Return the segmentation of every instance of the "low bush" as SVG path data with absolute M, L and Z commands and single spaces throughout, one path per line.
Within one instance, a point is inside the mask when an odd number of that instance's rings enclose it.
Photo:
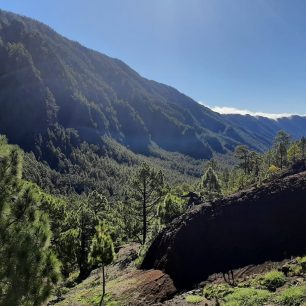
M 197 304 L 203 301 L 205 299 L 201 296 L 197 295 L 189 295 L 185 297 L 186 302 L 189 303 L 193 304 Z
M 303 274 L 303 270 L 301 265 L 299 264 L 285 264 L 282 268 L 282 272 L 283 270 L 285 274 L 290 277 L 293 276 L 301 276 Z
M 230 294 L 225 296 L 224 301 L 224 306 L 260 306 L 267 302 L 272 296 L 272 295 L 269 291 L 265 290 L 248 288 L 236 288 L 233 293 Z
M 267 288 L 268 290 L 275 291 L 275 289 L 280 287 L 284 285 L 286 281 L 286 277 L 285 276 L 282 272 L 274 270 L 267 273 L 263 276 L 262 277 L 260 281 L 260 284 Z
M 221 299 L 227 295 L 235 291 L 234 290 L 231 286 L 230 286 L 227 284 L 211 284 L 213 285 L 209 285 L 204 288 L 203 293 L 205 297 L 206 298 L 211 300 L 216 298 Z
M 282 305 L 291 306 L 299 305 L 303 302 L 306 295 L 306 288 L 304 287 L 289 287 L 281 293 L 280 294 L 277 298 L 277 302 L 281 303 Z
M 301 267 L 303 273 L 305 273 L 306 271 L 306 256 L 305 256 L 301 258 L 298 258 L 297 260 Z

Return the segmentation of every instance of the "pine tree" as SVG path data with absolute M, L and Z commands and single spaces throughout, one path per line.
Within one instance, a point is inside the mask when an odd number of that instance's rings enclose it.
M 302 159 L 305 160 L 306 154 L 306 137 L 303 136 L 300 141 L 300 146 L 302 155 Z
M 171 193 L 168 193 L 165 198 L 163 202 L 161 202 L 158 208 L 158 215 L 160 219 L 160 221 L 162 225 L 166 225 L 170 223 L 171 221 L 179 216 L 185 211 L 186 207 L 185 201 L 180 197 Z
M 88 261 L 88 257 L 91 241 L 95 233 L 95 229 L 99 222 L 103 220 L 109 224 L 114 221 L 107 198 L 95 191 L 85 195 L 73 195 L 65 200 L 59 199 L 49 195 L 44 195 L 41 200 L 41 208 L 50 215 L 51 223 L 51 227 L 53 234 L 53 246 L 62 263 L 62 274 L 67 277 L 70 273 L 78 269 L 79 271 L 78 281 L 81 281 L 89 275 L 91 267 Z M 117 229 L 111 227 L 114 234 L 115 239 L 117 239 Z
M 219 193 L 221 192 L 221 186 L 218 178 L 214 170 L 210 167 L 209 167 L 205 173 L 202 178 L 202 186 L 207 190 L 210 192 L 214 192 Z
M 103 300 L 105 296 L 106 279 L 105 274 L 105 266 L 111 264 L 114 258 L 114 249 L 113 242 L 110 235 L 107 232 L 104 225 L 101 222 L 96 229 L 96 233 L 92 241 L 91 246 L 91 250 L 89 256 L 89 260 L 92 265 L 101 265 L 102 273 L 102 293 L 99 305 L 100 306 L 103 304 Z
M 149 228 L 152 223 L 157 216 L 157 211 L 158 205 L 165 194 L 165 186 L 164 177 L 161 171 L 158 172 L 153 169 L 149 167 L 149 165 L 144 163 L 132 179 L 130 184 L 129 197 L 131 208 L 133 207 L 132 212 L 135 218 L 142 223 L 142 236 L 141 243 L 145 244 L 147 239 Z
M 260 170 L 261 157 L 257 152 L 251 151 L 249 157 L 249 173 L 252 173 L 254 179 L 256 180 L 258 178 Z
M 287 163 L 288 158 L 287 153 L 288 155 L 288 150 L 290 143 L 290 135 L 288 134 L 284 131 L 280 131 L 275 138 L 274 143 L 274 148 L 276 156 L 278 166 L 282 169 Z
M 268 169 L 272 164 L 273 156 L 273 152 L 271 149 L 269 150 L 268 151 L 264 157 L 265 157 L 265 161 L 266 161 Z
M 139 234 L 142 228 L 138 217 L 139 213 L 138 209 L 138 205 L 133 205 L 136 203 L 131 203 L 127 194 L 124 194 L 122 200 L 117 202 L 114 206 L 112 223 L 116 228 L 116 232 L 119 236 L 116 240 L 116 242 L 123 240 L 124 241 L 134 241 L 141 242 L 141 239 L 139 238 Z
M 235 150 L 235 156 L 241 161 L 240 166 L 244 171 L 244 174 L 247 175 L 249 169 L 249 165 L 250 159 L 249 161 L 250 156 L 250 152 L 247 146 L 239 145 L 241 146 L 237 146 Z
M 201 182 L 202 187 L 207 195 L 207 200 L 211 201 L 215 199 L 220 197 L 221 193 L 221 185 L 219 180 L 214 170 L 210 167 L 209 167 L 203 176 Z
M 59 263 L 50 248 L 51 238 L 48 216 L 38 209 L 38 196 L 35 189 L 29 184 L 21 180 L 22 172 L 22 155 L 20 150 L 16 147 L 7 145 L 6 140 L 1 136 L 0 143 L 0 251 L 1 256 L 0 267 L 0 305 L 41 305 L 49 295 L 53 286 L 59 279 L 60 274 L 59 269 Z
M 297 142 L 293 142 L 288 149 L 288 160 L 294 164 L 298 160 L 302 157 L 302 153 L 301 148 Z

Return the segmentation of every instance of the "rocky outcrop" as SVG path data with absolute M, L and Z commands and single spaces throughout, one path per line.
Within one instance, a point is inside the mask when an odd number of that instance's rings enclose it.
M 167 273 L 173 280 L 176 288 L 187 288 L 206 279 L 210 274 L 224 272 L 251 264 L 258 264 L 268 260 L 280 260 L 295 255 L 300 255 L 306 252 L 306 171 L 277 179 L 258 188 L 252 188 L 211 204 L 204 204 L 196 207 L 177 219 L 158 236 L 150 247 L 142 265 L 143 269 L 160 269 Z

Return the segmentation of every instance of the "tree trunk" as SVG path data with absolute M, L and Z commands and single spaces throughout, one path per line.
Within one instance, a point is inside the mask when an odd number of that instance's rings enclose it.
M 147 236 L 147 213 L 146 192 L 146 181 L 144 178 L 143 191 L 143 245 L 145 244 Z
M 105 268 L 103 264 L 102 265 L 102 295 L 100 301 L 99 306 L 102 306 L 103 304 L 103 302 L 105 294 L 105 288 L 106 284 L 105 275 Z
M 281 152 L 280 156 L 281 168 L 282 170 L 283 168 L 283 156 Z
M 268 154 L 268 168 L 272 167 L 271 166 L 271 159 L 272 161 L 271 155 L 271 151 L 269 151 Z
M 88 254 L 86 250 L 86 236 L 83 229 L 83 221 L 81 221 L 81 233 L 80 238 L 81 242 L 79 258 L 78 257 L 79 273 L 78 280 L 79 282 L 83 280 L 89 276 L 90 272 L 87 261 Z

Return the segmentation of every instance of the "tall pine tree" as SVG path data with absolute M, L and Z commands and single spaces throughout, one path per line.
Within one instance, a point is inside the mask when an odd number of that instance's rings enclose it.
M 39 203 L 35 188 L 32 188 L 30 184 L 21 180 L 22 172 L 22 152 L 16 147 L 8 145 L 4 137 L 0 137 L 0 247 L 0 252 L 1 256 L 0 267 L 0 305 L 10 306 L 21 305 L 41 305 L 48 297 L 54 284 L 59 280 L 59 264 L 55 256 L 51 250 L 50 243 L 51 235 L 48 217 L 39 208 Z
M 142 225 L 142 233 L 141 243 L 144 244 L 147 240 L 148 234 L 150 227 L 157 217 L 158 209 L 158 205 L 165 194 L 165 186 L 164 177 L 161 171 L 157 171 L 154 169 L 149 167 L 149 165 L 144 163 L 131 180 L 129 193 L 129 197 L 131 208 L 131 213 L 133 213 L 135 217 Z

